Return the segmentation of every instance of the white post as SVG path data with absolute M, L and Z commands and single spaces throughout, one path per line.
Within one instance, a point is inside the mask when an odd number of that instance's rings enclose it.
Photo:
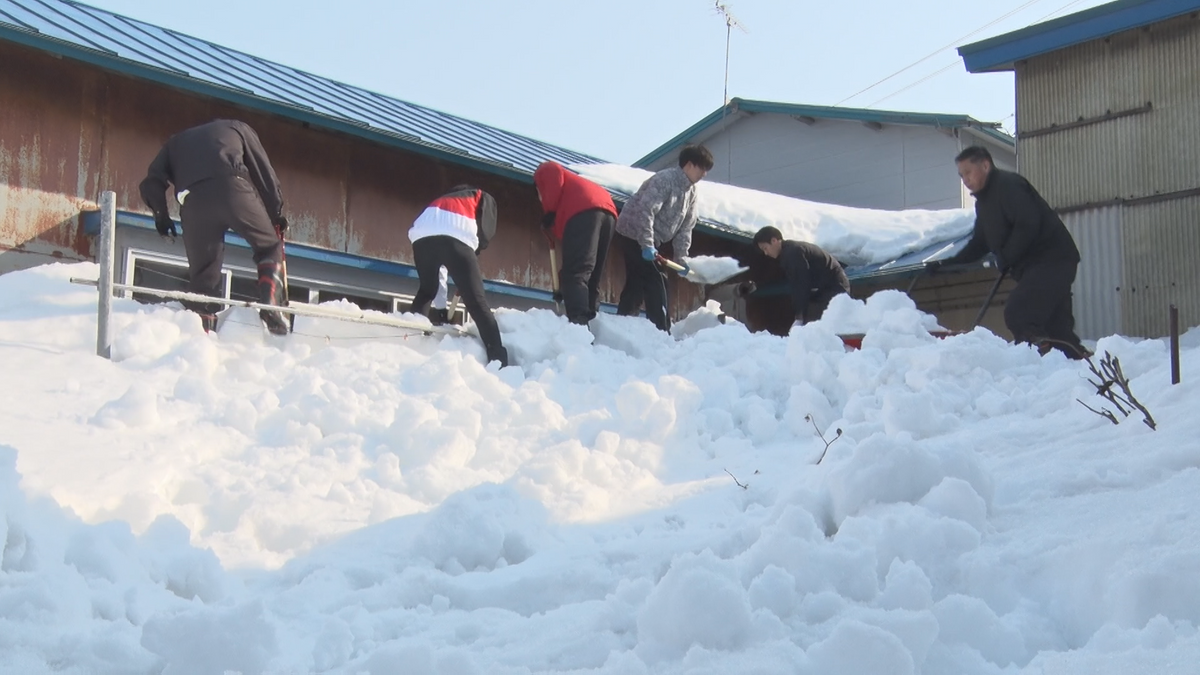
M 100 232 L 97 255 L 97 262 L 99 266 L 98 293 L 97 355 L 106 358 L 111 358 L 111 341 L 110 323 L 113 292 L 115 257 L 115 229 L 116 223 L 115 192 L 106 191 L 101 194 L 100 205 Z

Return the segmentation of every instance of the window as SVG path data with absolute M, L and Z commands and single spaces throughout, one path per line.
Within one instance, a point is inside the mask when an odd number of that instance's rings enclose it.
M 288 280 L 289 302 L 314 304 L 346 299 L 361 309 L 392 313 L 406 311 L 413 298 L 410 294 L 386 291 L 306 277 L 291 276 Z M 132 285 L 168 291 L 187 291 L 189 276 L 186 258 L 152 251 L 127 248 L 124 282 Z M 250 268 L 227 264 L 223 270 L 223 296 L 230 299 L 256 302 L 258 298 L 257 277 L 256 271 Z M 467 324 L 468 318 L 460 300 L 452 292 L 449 306 L 451 310 L 450 321 L 455 324 Z M 165 303 L 173 300 L 135 292 L 134 299 L 146 303 Z
M 340 288 L 335 289 L 323 289 L 318 292 L 318 302 L 321 303 L 339 300 L 347 300 L 363 310 L 373 310 L 386 313 L 394 311 L 394 303 L 392 299 L 378 295 L 372 297 L 348 292 Z
M 189 272 L 186 260 L 177 257 L 156 255 L 150 252 L 130 249 L 127 254 L 125 273 L 125 283 L 137 286 L 169 291 L 188 291 Z M 158 303 L 173 302 L 173 300 L 147 294 L 135 293 L 131 296 L 138 302 L 153 304 Z M 229 270 L 223 270 L 224 286 L 228 290 L 231 276 Z

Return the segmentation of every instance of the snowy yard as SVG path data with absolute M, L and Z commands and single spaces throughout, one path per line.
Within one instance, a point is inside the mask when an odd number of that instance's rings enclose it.
M 702 309 L 672 339 L 641 319 L 603 316 L 592 333 L 544 310 L 498 313 L 516 367 L 486 369 L 477 340 L 404 336 L 395 330 L 301 318 L 292 337 L 264 337 L 252 313 L 235 313 L 219 334 L 205 335 L 195 314 L 118 300 L 113 361 L 94 357 L 96 289 L 68 283 L 68 278 L 95 275 L 94 265 L 50 266 L 0 277 L 0 673 L 411 673 L 435 675 L 731 673 L 828 675 L 1200 673 L 1200 330 L 1184 336 L 1183 384 L 1171 387 L 1166 343 L 1106 337 L 1097 348 L 1115 353 L 1160 427 L 1150 431 L 1135 415 L 1115 426 L 1076 403 L 1100 404 L 1081 364 L 1009 345 L 984 330 L 938 341 L 906 296 L 889 291 L 864 304 L 838 297 L 823 321 L 779 338 L 720 323 Z M 865 328 L 864 349 L 847 353 L 834 331 Z

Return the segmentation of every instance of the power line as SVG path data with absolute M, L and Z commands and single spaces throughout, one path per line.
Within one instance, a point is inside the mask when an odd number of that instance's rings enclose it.
M 884 83 L 939 54 L 948 49 L 960 44 L 963 40 L 979 33 L 1025 9 L 1041 1 L 1042 0 L 1029 0 L 1023 4 L 1000 17 L 960 37 L 948 44 L 939 48 L 933 52 L 859 91 L 839 101 L 835 105 L 840 105 Z
M 958 65 L 959 61 L 957 60 L 924 77 L 866 106 L 868 108 L 874 107 L 880 103 L 914 87 L 931 79 L 945 72 Z M 1085 0 L 1072 0 L 1071 2 L 1034 21 L 1033 24 L 1040 23 L 1048 18 L 1060 13 L 1084 1 Z M 995 21 L 999 21 L 1022 9 L 1033 2 L 1030 2 Z M 916 65 L 915 63 L 881 81 L 882 82 Z M 926 60 L 933 55 L 924 58 L 922 61 Z M 975 30 L 976 33 L 984 29 Z M 870 89 L 863 89 L 864 92 Z M 1039 0 L 1033 0 L 1034 3 Z M 877 86 L 872 84 L 872 87 Z
M 917 86 L 959 65 L 957 60 L 930 74 L 896 91 L 881 98 L 866 106 L 868 108 L 872 108 L 880 103 Z

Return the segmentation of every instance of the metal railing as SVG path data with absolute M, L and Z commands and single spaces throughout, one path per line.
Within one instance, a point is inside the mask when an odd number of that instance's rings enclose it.
M 128 292 L 148 295 L 166 299 L 273 311 L 300 316 L 332 319 L 340 321 L 389 327 L 419 332 L 424 335 L 471 335 L 469 331 L 457 326 L 447 325 L 439 326 L 382 315 L 321 307 L 299 303 L 286 306 L 269 305 L 253 301 L 212 296 L 180 291 L 172 291 L 115 282 L 115 227 L 116 223 L 115 192 L 105 191 L 100 198 L 101 224 L 97 256 L 99 275 L 97 280 L 71 278 L 72 283 L 95 286 L 98 290 L 97 355 L 106 358 L 111 358 L 112 340 L 112 302 L 115 292 Z

